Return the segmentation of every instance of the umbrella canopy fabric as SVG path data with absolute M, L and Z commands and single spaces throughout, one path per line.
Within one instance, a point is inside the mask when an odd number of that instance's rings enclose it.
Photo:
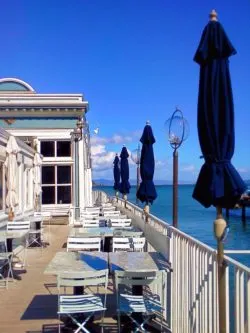
M 140 172 L 142 181 L 136 194 L 138 199 L 142 202 L 151 203 L 157 198 L 157 194 L 153 180 L 155 165 L 154 155 L 153 148 L 153 144 L 155 143 L 155 139 L 151 127 L 148 123 L 144 128 L 144 130 L 140 142 L 142 143 L 142 147 L 140 163 Z
M 37 151 L 34 155 L 33 165 L 34 167 L 34 192 L 36 196 L 39 196 L 42 191 L 41 184 L 41 170 L 42 160 L 41 156 Z
M 18 145 L 14 136 L 10 136 L 7 143 L 6 149 L 7 157 L 4 164 L 7 170 L 6 175 L 7 196 L 6 197 L 6 206 L 13 210 L 14 210 L 14 207 L 18 205 L 19 201 L 17 192 L 18 192 L 17 186 L 18 168 L 17 159 L 17 155 L 20 150 Z
M 129 155 L 126 147 L 123 147 L 120 155 L 121 175 L 121 181 L 119 189 L 120 193 L 124 194 L 128 194 L 130 190 L 129 175 L 129 170 L 128 159 Z
M 116 155 L 113 163 L 114 165 L 113 173 L 114 177 L 114 187 L 113 185 L 114 190 L 115 190 L 119 191 L 120 181 L 120 173 L 119 158 L 117 154 Z
M 205 162 L 202 167 L 195 187 L 193 193 L 193 198 L 200 202 L 203 206 L 208 207 L 212 205 L 224 208 L 230 208 L 234 206 L 246 188 L 245 184 L 231 162 L 234 152 L 235 139 L 234 128 L 234 109 L 228 58 L 236 53 L 222 26 L 219 22 L 211 20 L 207 25 L 204 30 L 197 50 L 194 57 L 194 61 L 200 65 L 199 95 L 198 100 L 198 132 L 200 145 Z

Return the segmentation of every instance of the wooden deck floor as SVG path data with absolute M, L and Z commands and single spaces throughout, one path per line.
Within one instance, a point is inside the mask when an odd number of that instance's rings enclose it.
M 51 333 L 58 332 L 57 305 L 56 284 L 56 278 L 52 276 L 47 276 L 43 274 L 45 268 L 56 252 L 65 248 L 65 244 L 69 229 L 68 225 L 52 225 L 51 230 L 50 245 L 43 249 L 42 251 L 38 248 L 27 249 L 27 260 L 28 264 L 26 271 L 19 268 L 14 271 L 19 279 L 9 283 L 9 289 L 0 288 L 0 333 Z M 115 301 L 113 292 L 110 289 L 107 303 L 109 307 L 105 317 L 104 332 L 117 333 L 117 324 L 114 318 L 115 313 Z M 95 321 L 89 328 L 90 332 L 100 332 L 100 325 Z M 122 332 L 130 332 L 130 329 L 126 328 Z M 158 332 L 152 329 L 147 332 Z

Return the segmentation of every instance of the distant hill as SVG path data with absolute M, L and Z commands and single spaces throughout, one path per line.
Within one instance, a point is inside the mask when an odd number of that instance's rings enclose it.
M 93 182 L 93 186 L 113 186 L 114 182 L 113 180 L 106 179 L 102 179 L 102 178 L 100 179 L 94 179 Z M 157 185 L 172 185 L 172 181 L 164 180 L 154 180 L 154 184 Z M 190 185 L 194 184 L 194 182 L 188 181 L 179 181 L 179 184 L 185 184 Z M 137 181 L 135 179 L 131 179 L 130 182 L 131 185 L 136 185 Z
M 114 182 L 114 181 L 109 179 L 105 179 L 99 178 L 101 179 L 94 179 L 93 182 L 93 186 L 113 186 Z M 157 185 L 172 185 L 172 181 L 170 180 L 154 180 L 154 184 Z M 186 181 L 180 180 L 179 183 L 181 185 L 193 185 L 195 184 L 194 181 Z M 136 185 L 136 180 L 132 179 L 130 181 L 131 186 L 132 185 Z M 248 187 L 249 185 L 250 187 L 250 180 L 244 180 Z

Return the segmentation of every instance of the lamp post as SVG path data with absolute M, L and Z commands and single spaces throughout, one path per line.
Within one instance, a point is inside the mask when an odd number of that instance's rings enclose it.
M 141 150 L 140 145 L 139 143 L 137 149 L 134 149 L 131 153 L 131 158 L 133 162 L 137 165 L 137 191 L 138 191 L 140 184 L 140 166 Z M 137 197 L 136 198 L 136 203 L 140 202 L 139 201 Z
M 82 138 L 82 134 L 83 122 L 81 118 L 78 118 L 76 125 L 76 126 L 72 132 L 70 133 L 72 142 L 74 142 L 74 196 L 75 216 L 75 220 L 78 221 L 80 217 L 79 196 L 79 142 Z
M 189 126 L 187 120 L 183 116 L 182 111 L 177 108 L 172 115 L 165 123 L 165 127 L 168 134 L 168 138 L 170 145 L 173 149 L 173 202 L 173 211 L 172 215 L 173 221 L 173 226 L 177 228 L 178 226 L 178 149 L 187 138 L 189 133 Z

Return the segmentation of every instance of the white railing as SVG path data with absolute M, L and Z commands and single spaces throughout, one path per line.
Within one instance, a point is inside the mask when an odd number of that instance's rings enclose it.
M 119 198 L 110 198 L 124 213 L 133 218 L 133 223 L 143 230 L 149 243 L 148 247 L 148 251 L 158 251 L 167 259 L 172 268 L 171 281 L 169 285 L 166 316 L 166 321 L 172 333 L 219 333 L 217 266 L 217 261 L 216 250 L 208 246 L 166 223 L 166 222 L 150 214 L 148 217 L 148 223 L 145 223 L 145 216 L 143 210 L 137 206 L 129 202 Z M 225 255 L 226 275 L 226 297 L 225 304 L 227 316 L 227 322 L 226 333 L 250 333 L 250 269 L 229 257 Z

